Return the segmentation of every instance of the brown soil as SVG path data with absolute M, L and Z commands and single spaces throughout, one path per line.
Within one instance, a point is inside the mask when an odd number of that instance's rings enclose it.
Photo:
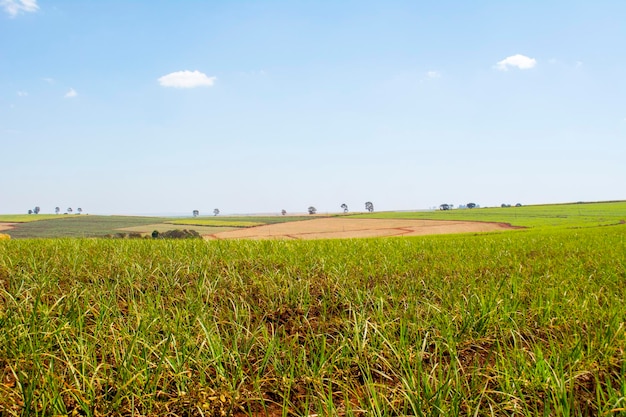
M 17 223 L 0 223 L 0 231 L 5 230 L 9 230 L 14 228 L 14 225 Z
M 217 233 L 204 236 L 208 239 L 313 239 L 346 238 L 381 237 L 396 236 L 409 236 L 479 232 L 511 229 L 511 225 L 499 223 L 456 221 L 417 220 L 371 219 L 323 218 L 308 220 L 260 226 Z

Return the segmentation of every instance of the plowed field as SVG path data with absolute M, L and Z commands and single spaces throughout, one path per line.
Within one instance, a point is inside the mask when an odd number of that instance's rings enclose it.
M 464 221 L 409 220 L 379 219 L 321 218 L 302 221 L 274 224 L 221 232 L 204 236 L 208 239 L 311 239 L 344 238 L 380 237 L 395 236 L 412 236 L 436 234 L 447 234 L 491 231 L 508 229 L 513 228 L 509 225 L 501 223 L 470 222 Z

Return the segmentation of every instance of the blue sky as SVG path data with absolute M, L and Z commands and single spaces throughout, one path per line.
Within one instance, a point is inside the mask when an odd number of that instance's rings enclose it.
M 303 213 L 311 204 L 321 212 L 338 212 L 343 202 L 353 211 L 362 211 L 367 200 L 378 210 L 426 209 L 446 202 L 457 205 L 474 202 L 484 206 L 626 199 L 626 2 L 612 1 L 176 1 L 0 0 L 0 213 L 23 213 L 37 205 L 45 213 L 79 207 L 92 214 L 190 214 L 194 208 L 207 215 L 217 208 L 223 213 Z

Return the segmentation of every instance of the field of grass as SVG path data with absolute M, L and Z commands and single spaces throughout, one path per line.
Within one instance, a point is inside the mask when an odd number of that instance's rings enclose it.
M 51 415 L 319 416 L 359 416 L 626 415 L 626 224 L 607 227 L 583 228 L 540 228 L 508 233 L 351 240 L 291 241 L 193 241 L 61 239 L 0 241 L 0 415 Z
M 536 228 L 567 227 L 592 227 L 617 224 L 621 222 L 626 222 L 626 201 L 612 202 L 540 205 L 516 207 L 494 208 L 459 209 L 444 211 L 437 210 L 433 211 L 411 212 L 387 212 L 360 214 L 350 216 L 356 218 L 374 218 L 456 220 L 495 222 L 510 223 L 511 225 Z
M 126 216 L 70 215 L 40 215 L 0 215 L 0 223 L 18 223 L 14 228 L 2 232 L 9 234 L 13 238 L 49 238 L 72 237 L 102 237 L 108 235 L 113 235 L 121 231 L 131 231 L 148 234 L 155 230 L 161 232 L 178 228 L 185 228 L 195 230 L 202 234 L 211 234 L 239 227 L 249 227 L 259 225 L 281 223 L 312 218 L 305 216 L 248 216 L 232 217 L 222 216 L 218 218 L 170 218 Z
M 0 215 L 0 223 L 28 223 L 43 220 L 57 219 L 71 217 L 75 215 L 63 214 L 25 214 L 14 214 L 12 215 Z

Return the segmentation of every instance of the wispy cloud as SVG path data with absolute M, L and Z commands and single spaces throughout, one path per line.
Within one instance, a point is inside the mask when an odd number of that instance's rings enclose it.
M 28 96 L 28 93 L 24 91 L 18 91 L 17 94 L 18 97 L 24 97 Z
M 39 6 L 37 4 L 37 0 L 0 0 L 0 5 L 11 17 L 15 17 L 19 14 L 25 12 L 35 12 L 39 10 Z
M 71 89 L 64 95 L 64 98 L 73 98 L 78 96 L 78 94 L 73 88 L 69 88 Z
M 530 69 L 536 66 L 537 61 L 533 58 L 520 54 L 516 54 L 508 57 L 496 63 L 496 68 L 502 71 L 506 71 L 510 68 L 508 67 L 522 69 L 520 70 Z
M 434 79 L 441 78 L 441 73 L 437 71 L 431 70 L 426 73 L 426 76 L 430 79 Z
M 215 76 L 209 77 L 205 74 L 199 71 L 190 71 L 186 70 L 171 73 L 158 78 L 159 84 L 164 87 L 185 88 L 206 87 L 210 87 L 214 85 L 216 78 Z

